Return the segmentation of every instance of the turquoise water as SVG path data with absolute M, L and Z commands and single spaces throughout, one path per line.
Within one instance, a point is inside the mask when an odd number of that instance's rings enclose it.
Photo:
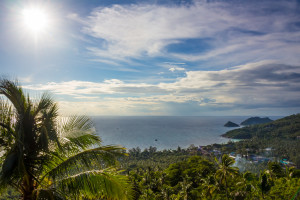
M 113 144 L 121 145 L 127 148 L 139 147 L 142 149 L 147 148 L 150 146 L 154 146 L 161 150 L 162 149 L 175 149 L 179 146 L 185 148 L 189 147 L 192 144 L 197 145 L 206 145 L 216 143 L 225 143 L 229 140 L 220 136 L 226 132 L 235 128 L 228 128 L 223 126 L 228 120 L 239 124 L 249 117 L 234 117 L 230 116 L 224 117 L 165 117 L 142 116 L 144 117 L 94 117 L 93 120 L 96 128 L 97 134 L 101 136 L 104 145 Z

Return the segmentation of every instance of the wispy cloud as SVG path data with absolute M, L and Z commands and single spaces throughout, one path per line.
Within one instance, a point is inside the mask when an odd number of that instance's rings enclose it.
M 99 39 L 99 44 L 87 48 L 93 55 L 106 60 L 112 59 L 122 61 L 130 60 L 130 58 L 139 59 L 149 56 L 152 57 L 161 56 L 173 59 L 179 59 L 187 61 L 202 61 L 230 63 L 234 60 L 243 61 L 256 61 L 270 59 L 286 60 L 293 64 L 299 62 L 299 58 L 295 55 L 299 49 L 300 37 L 300 28 L 296 25 L 299 20 L 295 13 L 297 11 L 295 7 L 296 2 L 290 1 L 278 1 L 271 4 L 264 4 L 264 2 L 256 2 L 256 5 L 249 2 L 242 5 L 223 2 L 206 3 L 202 2 L 195 2 L 191 5 L 169 6 L 142 4 L 122 5 L 114 5 L 110 7 L 101 7 L 94 9 L 88 17 L 80 17 L 75 14 L 69 16 L 82 24 L 84 33 L 95 38 Z M 210 48 L 200 53 L 168 52 L 167 45 L 176 44 L 180 44 L 187 39 L 198 39 L 205 39 L 209 38 Z
M 186 68 L 178 67 L 172 67 L 168 69 L 170 70 L 169 71 L 173 72 L 176 71 L 184 71 L 185 69 Z

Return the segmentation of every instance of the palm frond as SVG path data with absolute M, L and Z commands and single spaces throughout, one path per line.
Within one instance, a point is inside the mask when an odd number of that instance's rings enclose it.
M 121 176 L 114 172 L 110 171 L 104 171 L 95 170 L 91 171 L 88 171 L 69 177 L 60 180 L 55 183 L 58 187 L 58 188 L 66 193 L 70 194 L 71 198 L 78 199 L 81 197 L 88 198 L 104 198 L 110 200 L 121 199 L 125 200 L 127 199 L 131 199 L 131 194 L 127 193 L 130 191 L 130 185 L 128 181 L 126 176 Z
M 63 119 L 62 122 L 62 132 L 63 136 L 68 137 L 76 137 L 78 134 L 81 135 L 83 131 L 84 132 L 89 132 L 93 131 L 93 124 L 89 117 L 85 116 L 80 116 L 74 115 Z
M 52 188 L 48 189 L 39 189 L 35 190 L 34 194 L 35 198 L 35 199 L 40 200 L 64 200 L 66 199 L 64 194 L 60 194 L 56 189 Z
M 228 167 L 236 162 L 235 161 L 233 158 L 229 157 L 229 155 L 228 154 L 224 154 L 222 157 L 222 161 L 221 164 L 227 167 Z
M 0 99 L 0 142 L 0 147 L 6 149 L 11 145 L 13 141 L 16 137 L 13 127 L 15 123 L 14 122 L 15 118 L 13 110 L 10 104 L 2 99 Z
M 59 142 L 59 137 L 57 129 L 56 120 L 58 114 L 58 109 L 56 104 L 52 104 L 47 110 L 41 110 L 40 116 L 37 119 L 38 129 L 40 133 L 40 138 L 39 138 L 42 149 L 47 150 L 48 150 L 49 145 L 51 145 L 50 141 L 56 143 L 58 147 L 61 147 L 60 140 Z M 48 142 L 47 143 L 46 147 L 43 142 L 44 141 Z M 52 150 L 54 150 L 54 146 L 52 144 Z
M 12 144 L 16 137 L 13 127 L 15 124 L 14 119 L 15 121 L 15 118 L 13 110 L 11 104 L 8 103 L 10 102 L 3 100 L 5 99 L 0 98 L 0 148 L 7 150 L 8 150 L 11 144 Z
M 116 156 L 120 156 L 124 155 L 123 148 L 116 146 L 105 146 L 97 148 L 88 150 L 79 153 L 71 157 L 64 159 L 57 155 L 55 160 L 54 158 L 47 164 L 47 174 L 44 175 L 44 177 L 50 177 L 53 179 L 69 176 L 84 170 L 90 170 L 95 168 L 102 169 L 105 167 L 115 164 L 115 160 Z
M 13 114 L 12 106 L 8 103 L 10 102 L 3 100 L 5 99 L 0 98 L 0 121 L 3 122 L 11 122 L 14 117 L 14 112 Z
M 19 114 L 22 114 L 27 106 L 27 102 L 26 98 L 22 89 L 19 85 L 17 81 L 13 82 L 7 79 L 1 79 L 0 82 L 0 94 L 2 94 L 6 96 L 14 106 Z
M 99 137 L 99 136 L 92 134 L 86 134 L 76 137 L 66 137 L 64 141 L 63 143 L 62 141 L 62 150 L 67 152 L 70 153 L 74 153 L 78 152 L 82 150 L 85 150 L 95 145 L 97 145 L 101 144 L 101 140 Z
M 48 131 L 44 125 L 41 130 L 41 132 L 39 138 L 38 143 L 41 148 L 41 150 L 46 151 L 50 150 L 48 149 L 49 145 L 49 138 Z
M 0 188 L 5 187 L 10 184 L 14 183 L 17 179 L 23 175 L 21 174 L 25 171 L 21 168 L 20 167 L 20 163 L 22 155 L 20 153 L 18 149 L 19 148 L 13 147 L 5 156 L 5 158 L 1 166 L 0 179 Z
M 40 112 L 44 110 L 48 110 L 52 108 L 55 104 L 56 105 L 54 101 L 49 93 L 45 92 L 46 93 L 43 93 L 37 104 L 34 109 L 34 114 L 35 116 L 39 114 Z M 57 112 L 56 115 L 57 117 Z
M 6 157 L 6 158 L 3 163 L 2 168 L 1 175 L 1 179 L 2 181 L 7 180 L 15 171 L 17 167 L 18 157 L 18 156 L 17 152 L 10 152 Z
M 58 127 L 62 139 L 61 143 L 63 147 L 61 148 L 71 151 L 71 152 L 77 150 L 85 150 L 92 147 L 94 145 L 101 145 L 101 140 L 99 136 L 94 135 L 95 130 L 92 122 L 89 117 L 85 116 L 73 116 L 62 119 Z

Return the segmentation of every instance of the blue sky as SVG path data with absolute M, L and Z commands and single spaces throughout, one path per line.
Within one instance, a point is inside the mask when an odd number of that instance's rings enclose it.
M 50 91 L 59 103 L 62 114 L 113 115 L 176 115 L 193 116 L 242 115 L 279 116 L 300 113 L 300 1 L 279 1 L 243 1 L 239 0 L 225 1 L 156 1 L 123 1 L 119 0 L 91 1 L 68 0 L 62 1 L 14 1 L 2 0 L 0 4 L 0 57 L 1 75 L 18 79 L 31 95 L 38 96 L 44 91 Z M 35 7 L 45 12 L 48 19 L 47 27 L 35 35 L 25 27 L 22 12 L 30 7 Z

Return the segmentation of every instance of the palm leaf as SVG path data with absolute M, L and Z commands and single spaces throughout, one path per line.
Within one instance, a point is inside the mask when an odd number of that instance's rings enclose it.
M 34 116 L 38 115 L 41 111 L 46 110 L 53 108 L 53 106 L 56 106 L 56 102 L 55 104 L 50 94 L 48 93 L 43 93 L 39 101 L 36 105 L 34 109 Z M 57 117 L 57 112 L 56 113 L 55 117 Z M 57 108 L 56 110 L 57 111 Z
M 62 131 L 63 136 L 68 137 L 76 137 L 77 134 L 81 134 L 83 132 L 89 132 L 93 131 L 93 124 L 89 117 L 85 116 L 79 116 L 73 115 L 75 116 L 72 116 L 62 119 Z
M 2 166 L 1 177 L 1 181 L 4 182 L 8 182 L 11 177 L 14 173 L 16 173 L 17 166 L 18 160 L 18 153 L 15 151 L 11 151 L 6 157 L 4 161 Z
M 39 189 L 35 190 L 34 197 L 35 195 L 35 199 L 40 200 L 64 200 L 66 199 L 64 194 L 60 194 L 56 189 L 52 188 L 48 189 Z
M 123 155 L 125 154 L 121 150 L 125 149 L 117 146 L 105 146 L 97 148 L 88 150 L 79 153 L 75 155 L 64 159 L 60 156 L 54 156 L 45 168 L 48 172 L 43 177 L 52 177 L 52 179 L 55 179 L 67 176 L 72 175 L 77 172 L 80 172 L 84 170 L 90 170 L 95 168 L 102 169 L 105 167 L 115 164 L 115 157 Z
M 130 186 L 128 182 L 127 177 L 119 175 L 117 173 L 110 171 L 104 171 L 95 170 L 91 171 L 88 171 L 69 177 L 60 180 L 55 183 L 59 189 L 66 193 L 68 193 L 72 198 L 76 199 L 80 199 L 81 197 L 86 198 L 104 198 L 109 200 L 120 199 L 131 199 L 131 194 L 128 193 Z
M 85 150 L 89 148 L 90 147 L 101 144 L 101 139 L 97 136 L 93 134 L 86 134 L 76 137 L 65 137 L 62 146 L 62 150 L 66 152 L 73 153 L 80 152 L 81 150 Z
M 15 119 L 13 111 L 11 105 L 7 102 L 2 99 L 0 99 L 0 142 L 0 147 L 6 150 L 8 150 L 13 141 L 16 137 L 15 133 L 13 128 L 14 124 L 13 120 Z
M 48 148 L 51 144 L 50 142 L 55 142 L 59 148 L 60 146 L 61 148 L 60 140 L 59 142 L 59 137 L 56 124 L 56 118 L 58 114 L 58 109 L 56 104 L 52 104 L 47 110 L 40 110 L 40 117 L 37 118 L 38 130 L 39 133 L 40 131 L 40 138 L 39 138 L 42 149 L 47 150 L 48 150 Z M 52 150 L 54 150 L 54 146 L 52 145 Z M 47 145 L 42 145 L 46 143 L 44 142 L 47 142 Z
M 85 150 L 97 145 L 101 145 L 101 140 L 99 136 L 93 134 L 95 132 L 92 121 L 86 116 L 70 116 L 72 117 L 62 118 L 58 126 L 58 129 L 60 133 L 60 135 L 62 139 L 61 143 L 62 145 L 62 149 L 66 152 L 78 152 L 82 150 Z
M 0 82 L 0 94 L 2 94 L 6 96 L 14 106 L 19 114 L 22 114 L 24 111 L 27 105 L 26 98 L 22 89 L 19 85 L 17 81 L 13 82 L 6 79 L 1 79 Z

